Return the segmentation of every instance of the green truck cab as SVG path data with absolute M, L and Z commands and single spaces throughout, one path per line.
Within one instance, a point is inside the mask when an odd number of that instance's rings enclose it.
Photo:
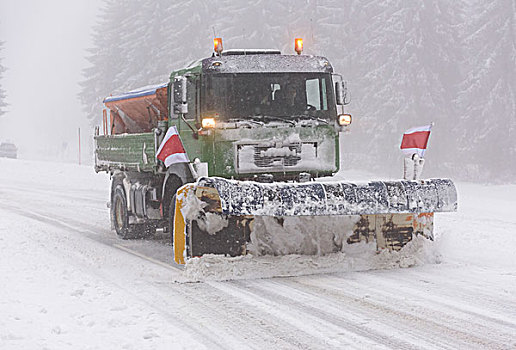
M 107 171 L 112 176 L 111 199 L 111 223 L 122 238 L 130 238 L 151 233 L 158 227 L 170 230 L 174 207 L 174 197 L 178 188 L 203 176 L 264 182 L 283 181 L 305 181 L 334 173 L 339 170 L 339 133 L 349 127 L 352 118 L 342 111 L 346 102 L 346 89 L 340 75 L 334 74 L 330 63 L 325 57 L 302 55 L 284 55 L 275 50 L 229 50 L 195 62 L 186 68 L 171 73 L 169 82 L 106 98 L 102 134 L 98 127 L 95 137 L 95 171 Z M 190 163 L 174 163 L 168 167 L 156 158 L 156 153 L 169 127 L 176 127 Z

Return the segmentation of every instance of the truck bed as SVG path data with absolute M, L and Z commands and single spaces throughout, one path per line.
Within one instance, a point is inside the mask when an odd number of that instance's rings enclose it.
M 148 133 L 129 134 L 107 135 L 101 135 L 95 136 L 95 169 L 97 172 L 102 171 L 123 170 L 128 171 L 154 171 L 156 168 L 156 161 L 155 156 L 156 148 L 154 135 L 153 131 Z

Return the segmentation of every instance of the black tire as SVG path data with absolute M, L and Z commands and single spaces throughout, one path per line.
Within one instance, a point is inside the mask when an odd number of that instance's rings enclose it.
M 147 238 L 149 238 L 155 235 L 156 233 L 157 225 L 153 223 L 148 223 L 150 224 L 143 224 L 142 232 L 144 237 Z
M 144 235 L 145 227 L 141 224 L 129 224 L 129 216 L 127 208 L 127 201 L 125 192 L 122 186 L 120 185 L 115 187 L 114 192 L 112 196 L 112 204 L 111 202 L 112 210 L 111 212 L 112 216 L 112 221 L 117 235 L 123 239 L 128 239 L 139 238 Z

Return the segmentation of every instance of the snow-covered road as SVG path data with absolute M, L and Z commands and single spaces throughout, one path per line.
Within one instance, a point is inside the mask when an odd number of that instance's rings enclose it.
M 0 349 L 85 349 L 256 348 L 305 348 L 316 349 L 343 348 L 516 349 L 516 257 L 516 186 L 487 186 L 459 183 L 460 212 L 435 216 L 442 262 L 413 268 L 265 279 L 187 283 L 180 270 L 172 266 L 171 248 L 166 236 L 150 241 L 121 241 L 110 229 L 106 203 L 109 196 L 109 178 L 103 174 L 94 174 L 90 167 L 0 159 L 0 334 Z

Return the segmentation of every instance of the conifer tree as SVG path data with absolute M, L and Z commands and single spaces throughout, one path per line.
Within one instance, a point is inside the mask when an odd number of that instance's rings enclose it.
M 95 46 L 87 51 L 91 54 L 87 58 L 91 65 L 83 70 L 83 74 L 85 78 L 80 84 L 82 88 L 80 96 L 84 109 L 88 116 L 93 122 L 100 118 L 102 107 L 102 102 L 105 97 L 115 92 L 120 92 L 129 86 L 131 82 L 127 75 L 121 74 L 126 66 L 128 55 L 128 50 L 126 36 L 133 31 L 131 18 L 135 12 L 131 5 L 134 5 L 134 1 L 116 0 L 106 0 L 99 16 L 99 21 L 95 27 L 93 37 Z
M 475 177 L 484 175 L 484 179 L 503 178 L 512 181 L 516 167 L 516 148 L 514 140 L 516 135 L 516 0 L 501 0 L 496 2 L 486 1 L 478 1 L 472 6 L 468 15 L 472 19 L 469 23 L 464 40 L 467 49 L 466 72 L 458 102 L 462 111 L 460 128 L 457 130 L 459 137 L 461 155 L 469 166 L 479 166 L 471 175 Z
M 458 68 L 456 50 L 446 50 L 444 44 L 449 47 L 458 46 L 456 39 L 449 34 L 454 24 L 441 9 L 453 7 L 450 0 L 444 0 L 431 2 L 390 0 L 370 2 L 358 25 L 362 34 L 359 42 L 354 51 L 354 58 L 357 63 L 354 71 L 355 87 L 359 91 L 354 100 L 354 108 L 359 111 L 360 124 L 355 130 L 362 140 L 367 140 L 359 145 L 376 159 L 371 159 L 379 168 L 400 167 L 400 153 L 396 151 L 402 132 L 411 127 L 435 121 L 436 125 L 435 130 L 442 142 L 433 142 L 434 154 L 442 153 L 435 148 L 443 146 L 448 138 L 445 134 L 450 121 L 450 105 L 453 94 L 449 88 L 449 76 L 442 72 L 443 65 L 449 65 L 445 70 L 452 71 Z

